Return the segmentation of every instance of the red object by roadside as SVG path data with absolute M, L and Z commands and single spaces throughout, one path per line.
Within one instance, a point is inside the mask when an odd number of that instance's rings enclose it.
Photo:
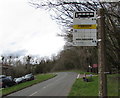
M 93 64 L 93 68 L 95 68 L 99 66 L 97 64 Z

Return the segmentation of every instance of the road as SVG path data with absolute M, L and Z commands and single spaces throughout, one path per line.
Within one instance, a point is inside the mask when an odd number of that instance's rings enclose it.
M 74 82 L 77 76 L 77 73 L 71 72 L 59 72 L 61 73 L 56 73 L 58 74 L 57 76 L 53 78 L 38 84 L 32 86 L 19 91 L 11 94 L 7 96 L 28 96 L 26 97 L 30 96 L 28 97 L 35 96 L 67 96 L 72 86 L 72 85 Z

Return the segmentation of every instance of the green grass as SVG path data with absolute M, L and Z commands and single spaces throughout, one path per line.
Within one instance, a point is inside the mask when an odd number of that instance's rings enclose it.
M 81 74 L 85 74 L 83 73 L 87 74 L 91 74 L 96 75 L 96 73 L 86 72 L 79 70 L 73 70 L 71 71 Z
M 61 72 L 75 72 L 79 74 L 85 74 L 83 73 L 87 74 L 91 74 L 96 75 L 96 73 L 87 72 L 80 70 L 65 70 L 63 71 L 58 71 Z
M 93 76 L 92 79 L 92 81 L 90 82 L 85 82 L 81 79 L 77 79 L 73 85 L 69 94 L 69 96 L 98 96 L 98 77 L 97 76 Z M 114 78 L 116 78 L 116 75 L 108 75 L 107 78 L 107 82 L 108 96 L 118 96 L 118 80 Z M 90 80 L 90 77 L 89 78 Z
M 108 95 L 111 96 L 118 96 L 118 82 L 119 84 L 118 79 L 118 74 L 114 74 L 112 75 L 108 75 L 107 82 L 108 80 L 107 84 L 108 88 L 107 87 L 108 93 Z
M 41 82 L 51 78 L 57 75 L 53 74 L 38 74 L 40 75 L 36 75 L 34 80 L 25 82 L 24 83 L 18 84 L 8 88 L 2 89 L 2 96 L 6 95 L 11 93 L 22 89 L 33 85 Z
M 73 85 L 71 90 L 69 94 L 69 96 L 97 96 L 98 95 L 97 91 L 98 93 L 98 87 L 95 85 L 98 85 L 98 82 L 97 77 L 92 77 L 93 79 L 93 81 L 89 82 L 85 82 L 81 79 L 77 79 Z

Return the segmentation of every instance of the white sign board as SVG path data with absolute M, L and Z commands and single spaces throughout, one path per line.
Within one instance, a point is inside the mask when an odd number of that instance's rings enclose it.
M 96 32 L 97 32 L 96 29 L 96 12 L 76 12 L 74 13 L 73 22 L 73 45 L 76 46 L 97 46 L 97 42 L 96 39 L 97 41 Z

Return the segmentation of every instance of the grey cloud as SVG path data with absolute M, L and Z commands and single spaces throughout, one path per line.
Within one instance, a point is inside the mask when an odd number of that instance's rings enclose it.
M 19 56 L 17 57 L 24 56 L 27 52 L 27 50 L 26 50 L 22 49 L 24 50 L 12 51 L 8 51 L 10 50 L 4 51 L 3 55 L 8 56 Z
M 11 42 L 10 45 L 14 45 L 18 43 L 15 42 Z

